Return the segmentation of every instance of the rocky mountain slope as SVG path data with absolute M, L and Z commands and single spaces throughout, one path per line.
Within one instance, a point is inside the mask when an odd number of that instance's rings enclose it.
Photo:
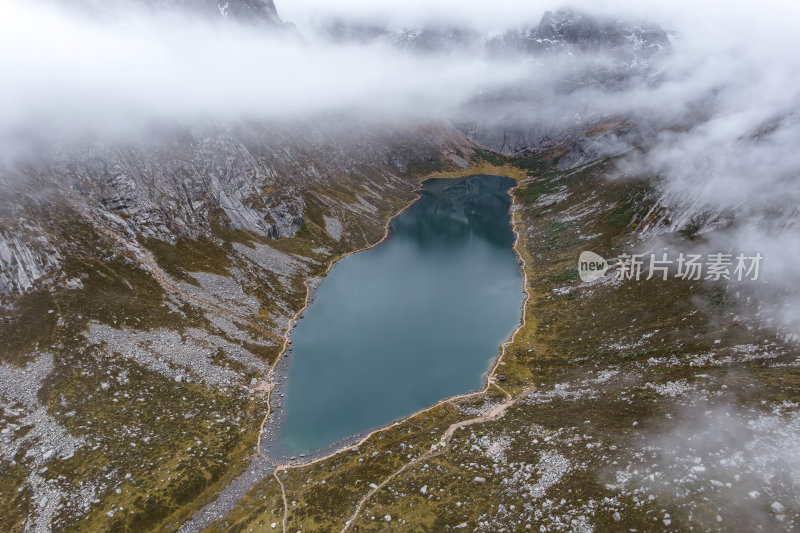
M 604 157 L 569 169 L 553 164 L 571 149 L 567 142 L 524 158 L 482 154 L 498 166 L 493 172 L 517 177 L 513 214 L 528 296 L 521 327 L 502 349 L 503 356 L 484 392 L 443 401 L 432 408 L 374 434 L 330 458 L 308 464 L 283 463 L 245 496 L 235 510 L 215 523 L 211 531 L 285 530 L 290 531 L 615 531 L 620 530 L 793 531 L 800 519 L 800 503 L 796 498 L 796 462 L 790 457 L 797 446 L 797 346 L 766 324 L 750 320 L 752 301 L 737 296 L 742 284 L 662 277 L 645 280 L 621 276 L 619 265 L 590 283 L 579 280 L 575 258 L 587 248 L 605 256 L 689 247 L 697 237 L 688 232 L 671 232 L 656 177 L 625 172 L 621 157 Z M 591 128 L 590 135 L 613 135 L 618 125 Z
M 636 23 L 620 20 L 606 20 L 571 10 L 560 10 L 555 12 L 546 12 L 536 26 L 530 26 L 508 32 L 488 40 L 486 48 L 494 53 L 512 51 L 528 54 L 539 54 L 545 52 L 559 52 L 567 50 L 577 52 L 602 51 L 610 53 L 619 61 L 643 62 L 653 55 L 661 52 L 669 47 L 669 39 L 665 30 L 651 23 Z
M 444 531 L 747 529 L 794 530 L 800 518 L 797 495 L 797 348 L 768 321 L 759 321 L 746 287 L 725 282 L 617 279 L 615 269 L 594 282 L 580 283 L 574 263 L 585 248 L 610 258 L 624 252 L 700 246 L 730 227 L 730 219 L 700 219 L 694 206 L 665 192 L 661 176 L 634 172 L 627 158 L 646 152 L 658 126 L 632 117 L 577 118 L 568 126 L 529 122 L 524 105 L 536 100 L 522 87 L 478 98 L 457 124 L 357 120 L 343 115 L 305 122 L 206 121 L 153 128 L 134 140 L 83 139 L 48 148 L 0 171 L 0 522 L 9 531 L 199 530 Z M 451 176 L 489 172 L 515 177 L 513 220 L 529 292 L 522 327 L 503 350 L 502 383 L 492 378 L 483 394 L 447 401 L 318 463 L 275 465 L 257 453 L 266 415 L 282 408 L 272 386 L 283 377 L 285 336 L 312 289 L 334 259 L 380 240 L 389 218 L 412 200 L 419 181 L 429 175 Z M 647 76 L 670 42 L 665 31 L 649 25 L 595 19 L 560 10 L 534 24 L 491 38 L 455 28 L 411 30 L 345 27 L 335 30 L 341 40 L 385 40 L 416 53 L 466 52 L 543 59 L 605 51 L 615 60 L 560 87 L 570 91 L 589 83 L 610 87 Z M 270 0 L 177 1 L 139 2 L 149 10 L 187 8 L 211 17 L 247 19 L 270 31 L 282 24 Z M 102 14 L 107 3 L 71 2 Z
M 73 9 L 82 10 L 98 16 L 111 17 L 115 14 L 124 13 L 132 9 L 143 9 L 157 12 L 170 11 L 177 11 L 196 16 L 206 17 L 211 19 L 228 18 L 260 24 L 266 27 L 281 27 L 285 24 L 280 18 L 272 0 L 121 0 L 103 1 L 95 0 L 61 0 L 62 3 Z
M 389 216 L 411 199 L 422 174 L 463 165 L 473 145 L 452 126 L 390 130 L 341 122 L 327 126 L 246 125 L 166 132 L 137 144 L 74 146 L 32 162 L 18 172 L 4 174 L 7 198 L 0 219 L 3 302 L 0 336 L 4 345 L 0 367 L 3 520 L 12 529 L 43 531 L 54 529 L 156 528 L 185 520 L 211 494 L 247 464 L 264 409 L 264 392 L 290 320 L 304 303 L 307 282 L 320 275 L 335 257 L 379 239 Z
M 607 20 L 572 10 L 564 9 L 553 12 L 547 10 L 537 23 L 531 23 L 499 35 L 484 34 L 467 26 L 430 24 L 419 27 L 407 27 L 399 28 L 373 23 L 355 23 L 344 20 L 334 20 L 323 24 L 323 32 L 335 41 L 364 44 L 383 43 L 416 53 L 465 53 L 495 55 L 536 56 L 546 53 L 574 52 L 595 53 L 602 51 L 610 54 L 620 61 L 640 63 L 669 47 L 669 37 L 662 28 L 650 23 L 636 23 L 618 20 Z

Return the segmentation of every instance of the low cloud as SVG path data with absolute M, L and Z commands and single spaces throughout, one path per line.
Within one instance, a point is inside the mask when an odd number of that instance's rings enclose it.
M 800 447 L 800 415 L 795 404 L 786 402 L 758 408 L 745 408 L 726 396 L 711 398 L 694 391 L 683 399 L 684 407 L 670 420 L 661 420 L 659 427 L 633 445 L 631 463 L 606 472 L 605 481 L 620 488 L 624 494 L 636 497 L 640 505 L 648 501 L 650 495 L 655 496 L 660 505 L 666 505 L 683 516 L 672 517 L 663 509 L 661 518 L 668 524 L 676 518 L 688 520 L 702 528 L 734 527 L 747 530 L 790 530 L 796 523 L 800 501 L 797 496 L 800 467 L 797 451 Z
M 653 21 L 671 32 L 671 49 L 647 66 L 625 63 L 599 49 L 577 54 L 572 51 L 534 56 L 481 54 L 471 48 L 416 55 L 381 42 L 366 44 L 331 44 L 312 29 L 330 18 L 395 26 L 435 24 L 468 28 L 490 38 L 510 29 L 534 28 L 545 10 L 559 7 L 557 3 L 510 0 L 498 3 L 465 3 L 454 0 L 390 2 L 301 0 L 276 2 L 281 17 L 298 23 L 299 34 L 224 19 L 214 22 L 175 11 L 134 10 L 131 2 L 110 3 L 102 17 L 74 8 L 78 2 L 5 2 L 0 5 L 0 47 L 12 53 L 0 54 L 0 161 L 36 154 L 40 147 L 87 137 L 108 139 L 138 134 L 155 124 L 250 120 L 304 121 L 333 116 L 425 122 L 450 119 L 525 132 L 526 139 L 536 139 L 599 117 L 628 117 L 651 135 L 637 139 L 647 149 L 637 162 L 639 172 L 664 177 L 664 202 L 676 223 L 688 223 L 702 213 L 734 214 L 738 222 L 716 245 L 733 242 L 738 250 L 761 250 L 765 255 L 764 272 L 776 289 L 765 301 L 776 319 L 800 334 L 800 319 L 784 311 L 788 305 L 800 309 L 800 297 L 794 297 L 796 262 L 800 161 L 796 155 L 800 139 L 800 56 L 792 52 L 800 46 L 800 36 L 791 24 L 800 14 L 800 4 L 769 0 L 754 7 L 717 1 L 693 2 L 573 1 L 573 7 L 601 17 Z M 618 83 L 594 83 L 598 74 L 632 74 Z M 616 139 L 606 150 L 624 151 L 626 139 Z
M 55 139 L 99 131 L 103 135 L 140 129 L 154 122 L 256 119 L 301 120 L 327 113 L 343 113 L 375 119 L 383 115 L 421 121 L 441 117 L 482 88 L 516 80 L 520 69 L 508 64 L 491 64 L 479 58 L 413 57 L 383 45 L 370 46 L 310 44 L 291 34 L 230 21 L 214 23 L 173 13 L 157 15 L 141 11 L 126 12 L 119 19 L 90 18 L 41 3 L 4 3 L 0 9 L 0 47 L 11 52 L 0 58 L 0 139 L 18 144 L 28 136 Z

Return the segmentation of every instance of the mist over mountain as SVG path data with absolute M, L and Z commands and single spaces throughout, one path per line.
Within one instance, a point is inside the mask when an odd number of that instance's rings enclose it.
M 3 75 L 0 132 L 5 182 L 26 181 L 19 162 L 72 159 L 96 142 L 147 147 L 153 136 L 181 140 L 185 128 L 224 131 L 251 120 L 282 124 L 300 121 L 324 129 L 347 116 L 349 120 L 417 126 L 433 122 L 452 123 L 474 142 L 506 154 L 530 155 L 571 138 L 572 148 L 558 163 L 561 168 L 586 163 L 605 155 L 633 150 L 623 165 L 625 172 L 658 174 L 662 180 L 664 208 L 670 210 L 670 232 L 696 226 L 714 228 L 720 220 L 740 219 L 742 247 L 789 238 L 786 232 L 762 225 L 764 208 L 781 214 L 782 228 L 793 227 L 797 166 L 792 147 L 800 134 L 795 118 L 796 86 L 788 75 L 793 60 L 780 53 L 790 35 L 777 22 L 785 12 L 769 9 L 758 24 L 748 20 L 748 11 L 732 7 L 719 22 L 685 15 L 681 8 L 653 7 L 650 21 L 637 9 L 626 5 L 546 10 L 520 4 L 512 6 L 519 16 L 506 18 L 504 30 L 495 18 L 490 28 L 470 12 L 433 20 L 412 4 L 406 7 L 418 26 L 402 25 L 403 17 L 387 20 L 366 13 L 333 15 L 318 6 L 302 37 L 285 28 L 272 1 L 42 2 L 4 5 L 3 47 L 16 52 L 0 59 Z M 589 125 L 619 119 L 630 126 L 601 140 L 575 135 Z M 53 261 L 35 258 L 4 271 L 39 277 Z M 793 263 L 793 246 L 775 243 L 775 265 Z M 257 221 L 245 222 L 236 224 L 263 233 L 274 232 Z M 26 281 L 6 279 L 5 286 L 29 286 Z M 108 190 L 109 197 L 125 197 L 125 193 Z M 793 314 L 780 313 L 782 319 L 794 323 Z M 6 262 L 21 261 L 22 255 L 10 255 Z M 60 182 L 64 174 L 46 172 Z M 126 205 L 103 200 L 100 205 Z M 300 209 L 290 216 L 300 221 Z
M 800 62 L 796 4 L 771 0 L 758 7 L 720 2 L 531 2 L 252 0 L 40 0 L 0 3 L 0 236 L 0 520 L 21 531 L 244 527 L 347 529 L 352 524 L 431 528 L 592 530 L 670 528 L 794 530 L 800 522 L 796 375 L 800 334 L 800 158 Z M 411 419 L 313 465 L 275 463 L 266 446 L 291 349 L 287 336 L 333 262 L 384 239 L 387 222 L 413 200 L 423 179 L 499 173 L 513 178 L 511 221 L 528 294 L 519 330 L 502 348 L 504 366 L 492 367 L 486 390 Z M 597 281 L 581 282 L 574 265 L 584 249 L 609 257 L 621 255 L 761 254 L 760 279 L 625 279 L 612 269 Z M 472 497 L 499 503 L 490 509 Z
M 779 218 L 792 227 L 797 166 L 791 147 L 797 138 L 794 83 L 787 79 L 786 31 L 765 21 L 780 20 L 782 10 L 768 10 L 757 24 L 748 20 L 748 11 L 733 7 L 718 21 L 685 15 L 683 9 L 654 6 L 650 12 L 625 5 L 550 9 L 511 4 L 504 29 L 497 18 L 489 24 L 469 11 L 436 18 L 411 5 L 381 19 L 360 8 L 335 14 L 316 5 L 313 22 L 301 24 L 302 36 L 286 28 L 272 2 L 97 2 L 81 1 L 5 5 L 3 47 L 18 51 L 2 58 L 3 86 L 0 154 L 8 167 L 4 181 L 19 181 L 18 162 L 33 159 L 46 160 L 56 153 L 81 153 L 80 146 L 100 140 L 130 145 L 154 134 L 174 138 L 182 128 L 228 128 L 245 120 L 285 123 L 300 120 L 324 129 L 346 115 L 348 120 L 423 125 L 431 121 L 450 122 L 479 144 L 507 154 L 530 155 L 571 138 L 572 148 L 558 163 L 563 167 L 586 163 L 604 155 L 632 151 L 624 164 L 625 172 L 659 174 L 672 232 L 691 226 L 715 228 L 718 220 L 742 219 L 742 247 L 789 238 L 756 222 L 765 208 L 788 214 Z M 629 127 L 603 139 L 574 137 L 589 125 L 611 120 L 623 120 Z M 41 258 L 5 271 L 27 271 L 36 278 L 50 261 Z M 794 262 L 793 247 L 776 242 L 776 265 Z M 794 315 L 781 312 L 781 320 L 795 323 Z M 765 160 L 775 170 L 763 176 Z M 6 280 L 6 286 L 22 286 L 28 283 Z M 751 176 L 762 173 L 755 188 Z
M 62 0 L 58 2 L 72 10 L 80 11 L 96 16 L 106 16 L 111 19 L 138 11 L 159 14 L 179 11 L 185 14 L 210 19 L 230 19 L 242 22 L 250 22 L 266 26 L 283 26 L 284 22 L 280 19 L 273 0 L 236 0 L 230 1 L 208 0 L 111 0 L 107 1 L 91 0 Z
M 500 59 L 505 55 L 518 54 L 521 59 L 546 53 L 557 53 L 564 52 L 583 53 L 605 51 L 611 53 L 620 61 L 629 60 L 644 61 L 653 55 L 669 47 L 669 40 L 666 32 L 658 25 L 646 22 L 639 24 L 630 21 L 591 15 L 567 9 L 545 12 L 537 23 L 531 23 L 518 28 L 505 30 L 499 36 L 492 32 L 483 32 L 469 24 L 458 25 L 454 22 L 448 26 L 446 22 L 428 23 L 418 27 L 395 27 L 374 23 L 370 24 L 353 21 L 335 19 L 321 24 L 322 34 L 336 42 L 355 42 L 361 44 L 380 42 L 417 53 L 472 53 Z

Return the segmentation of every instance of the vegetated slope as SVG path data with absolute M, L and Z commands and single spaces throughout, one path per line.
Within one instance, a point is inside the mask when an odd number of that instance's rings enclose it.
M 481 530 L 663 528 L 794 529 L 797 523 L 796 462 L 785 450 L 796 450 L 797 357 L 795 348 L 751 317 L 746 287 L 675 280 L 615 281 L 613 272 L 594 284 L 580 284 L 574 269 L 579 252 L 588 248 L 608 258 L 629 250 L 693 247 L 714 235 L 680 206 L 665 201 L 655 176 L 627 176 L 615 158 L 602 159 L 598 139 L 608 132 L 631 143 L 655 132 L 617 120 L 559 130 L 515 120 L 532 96 L 508 91 L 475 101 L 477 120 L 462 127 L 475 139 L 504 153 L 485 150 L 449 126 L 416 127 L 336 121 L 305 124 L 205 124 L 158 130 L 139 142 L 70 144 L 43 154 L 2 175 L 5 198 L 0 215 L 0 290 L 2 294 L 0 378 L 0 521 L 10 530 L 174 530 L 248 465 L 265 409 L 266 382 L 290 319 L 302 305 L 307 289 L 334 258 L 380 239 L 387 218 L 410 200 L 420 178 L 433 172 L 495 172 L 520 178 L 514 214 L 530 295 L 524 325 L 505 352 L 502 383 L 493 383 L 487 394 L 438 406 L 330 459 L 278 474 L 287 490 L 288 517 L 277 480 L 268 477 L 217 527 L 238 530 L 279 527 L 285 517 L 293 530 L 358 530 L 441 530 L 464 527 Z M 616 67 L 576 77 L 568 89 L 591 83 L 616 84 L 649 72 L 646 60 L 666 47 L 665 33 L 650 27 L 593 21 L 565 12 L 546 16 L 538 26 L 501 36 L 490 53 L 577 53 L 597 46 L 618 53 Z M 195 3 L 213 18 L 265 8 L 269 2 Z M 442 32 L 419 39 L 420 43 L 462 42 L 475 36 Z
M 3 306 L 0 322 L 0 418 L 1 519 L 7 529 L 49 530 L 162 529 L 182 522 L 248 464 L 266 408 L 264 389 L 290 320 L 305 302 L 306 282 L 321 274 L 335 257 L 381 239 L 387 219 L 410 200 L 422 174 L 464 166 L 472 146 L 457 130 L 443 125 L 412 129 L 343 125 L 326 126 L 245 125 L 227 130 L 213 128 L 166 132 L 139 143 L 81 146 L 42 156 L 16 173 L 3 175 L 8 196 L 0 216 Z
M 618 280 L 616 268 L 597 281 L 582 284 L 576 270 L 579 252 L 588 249 L 610 259 L 624 252 L 692 249 L 700 237 L 690 232 L 663 233 L 671 223 L 657 177 L 627 175 L 614 156 L 569 169 L 559 169 L 557 162 L 571 151 L 569 142 L 521 159 L 483 153 L 499 165 L 497 172 L 515 174 L 521 166 L 530 168 L 530 178 L 521 179 L 515 194 L 514 224 L 519 236 L 517 250 L 525 262 L 529 299 L 522 326 L 509 345 L 485 395 L 449 401 L 372 436 L 355 448 L 308 466 L 278 470 L 288 500 L 287 531 L 445 531 L 602 530 L 741 529 L 794 530 L 798 519 L 792 451 L 797 445 L 797 348 L 764 324 L 744 318 L 755 314 L 742 283 L 667 279 Z M 244 531 L 281 525 L 284 515 L 281 488 L 274 478 L 268 478 L 243 499 L 237 509 L 215 526 L 221 530 Z M 589 133 L 600 136 L 614 128 L 598 127 Z M 487 416 L 503 405 L 502 416 Z

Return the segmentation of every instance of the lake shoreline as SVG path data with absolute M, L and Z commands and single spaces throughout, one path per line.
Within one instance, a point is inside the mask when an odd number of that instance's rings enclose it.
M 477 171 L 458 173 L 454 175 L 432 175 L 425 177 L 414 191 L 415 197 L 386 221 L 383 238 L 373 244 L 343 254 L 332 261 L 323 274 L 306 282 L 307 292 L 303 307 L 291 319 L 285 335 L 283 347 L 273 368 L 271 395 L 275 394 L 281 398 L 279 408 L 271 409 L 263 421 L 257 449 L 257 454 L 270 460 L 278 470 L 307 466 L 359 447 L 362 443 L 374 435 L 393 428 L 414 417 L 454 400 L 465 399 L 485 394 L 495 383 L 495 376 L 505 354 L 506 346 L 512 342 L 517 332 L 525 323 L 525 309 L 529 298 L 524 259 L 517 249 L 520 240 L 514 218 L 514 212 L 518 205 L 515 200 L 514 192 L 520 184 L 521 178 L 497 173 L 481 172 Z M 482 385 L 459 394 L 444 398 L 428 406 L 384 424 L 347 436 L 321 448 L 294 456 L 273 455 L 270 450 L 278 438 L 285 417 L 285 403 L 288 381 L 288 366 L 291 361 L 291 346 L 290 337 L 300 318 L 313 302 L 316 289 L 340 261 L 354 254 L 372 249 L 386 242 L 392 235 L 392 222 L 423 198 L 422 192 L 426 183 L 432 180 L 451 180 L 485 175 L 511 179 L 514 183 L 506 192 L 510 198 L 508 223 L 514 237 L 512 248 L 522 275 L 523 289 L 523 300 L 520 307 L 520 319 L 508 337 L 498 345 L 497 353 L 490 361 L 489 369 L 485 372 Z
M 352 255 L 375 248 L 386 241 L 392 234 L 391 225 L 393 220 L 401 215 L 422 198 L 421 191 L 425 182 L 434 178 L 426 177 L 413 192 L 415 197 L 387 220 L 382 238 L 375 243 L 343 254 L 332 260 L 323 274 L 306 281 L 306 294 L 303 305 L 299 311 L 289 320 L 287 329 L 284 335 L 282 348 L 269 373 L 269 382 L 273 385 L 267 397 L 269 404 L 271 394 L 276 393 L 282 398 L 286 397 L 286 388 L 288 384 L 288 366 L 291 358 L 290 354 L 291 334 L 303 314 L 313 302 L 315 293 L 318 287 L 340 261 Z M 262 422 L 256 446 L 256 454 L 269 460 L 278 466 L 280 460 L 264 451 L 264 442 L 268 449 L 274 444 L 278 436 L 285 417 L 285 410 L 282 403 L 280 414 L 271 420 L 272 410 L 268 405 L 268 411 Z M 304 459 L 311 460 L 318 460 L 326 458 L 353 447 L 350 443 L 325 453 L 330 448 L 350 439 L 345 438 L 319 450 L 308 454 L 303 454 Z M 283 363 L 284 371 L 276 380 L 275 371 Z M 302 462 L 292 461 L 290 457 L 288 464 L 295 466 L 302 466 Z M 360 434 L 351 437 L 356 439 Z
M 513 193 L 527 177 L 517 169 L 498 167 L 480 167 L 452 173 L 430 175 L 419 181 L 419 187 L 414 190 L 415 198 L 387 220 L 383 237 L 374 244 L 343 254 L 332 261 L 321 276 L 306 281 L 306 295 L 303 306 L 288 323 L 281 352 L 271 367 L 267 377 L 272 386 L 267 395 L 267 412 L 263 419 L 251 462 L 265 460 L 270 464 L 274 473 L 312 465 L 356 449 L 373 436 L 391 429 L 426 412 L 431 411 L 446 403 L 485 395 L 495 383 L 495 375 L 502 363 L 507 349 L 514 341 L 518 333 L 526 324 L 526 310 L 531 296 L 528 289 L 527 261 L 519 249 L 521 245 L 521 236 L 514 213 L 519 206 Z M 420 193 L 426 182 L 431 179 L 454 179 L 479 175 L 490 175 L 513 179 L 516 184 L 507 191 L 511 199 L 509 223 L 514 236 L 513 249 L 522 274 L 524 298 L 520 307 L 520 319 L 517 326 L 506 340 L 502 342 L 481 387 L 461 394 L 445 398 L 427 407 L 400 418 L 388 424 L 347 437 L 292 461 L 282 461 L 270 455 L 268 450 L 278 435 L 285 415 L 282 402 L 279 414 L 270 406 L 274 393 L 285 399 L 290 357 L 285 356 L 290 344 L 290 336 L 299 318 L 313 301 L 316 290 L 335 265 L 341 260 L 350 255 L 376 247 L 391 236 L 391 222 L 423 197 Z M 216 498 L 194 513 L 190 521 L 198 531 L 220 517 L 207 515 L 217 504 Z M 231 509 L 258 483 L 270 476 L 268 471 L 263 476 L 244 486 L 237 487 L 236 494 L 232 496 Z M 499 174 L 496 170 L 503 170 L 507 173 Z M 225 487 L 218 497 L 229 488 Z M 190 527 L 188 531 L 196 530 Z

